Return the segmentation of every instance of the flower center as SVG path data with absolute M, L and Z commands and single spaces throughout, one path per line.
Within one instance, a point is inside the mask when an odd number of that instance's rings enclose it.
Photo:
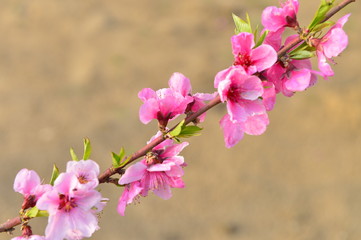
M 78 176 L 78 179 L 81 184 L 85 184 L 89 182 L 86 176 L 85 175 L 82 175 Z
M 160 158 L 160 155 L 162 151 L 158 150 L 153 150 L 152 152 L 148 152 L 145 157 L 145 161 L 147 165 L 151 165 L 159 163 L 162 163 L 163 161 L 164 160 Z
M 77 206 L 77 205 L 74 198 L 68 198 L 70 197 L 63 194 L 59 194 L 59 198 L 60 202 L 59 203 L 58 210 L 64 210 L 66 212 L 70 212 L 72 208 L 78 207 Z
M 232 85 L 231 85 L 227 93 L 227 99 L 232 102 L 238 102 L 240 100 L 241 96 L 242 89 L 236 86 Z
M 236 57 L 233 65 L 237 66 L 238 65 L 243 66 L 245 70 L 247 70 L 249 66 L 253 65 L 252 64 L 252 61 L 249 55 L 247 54 L 243 54 L 239 53 L 237 57 Z

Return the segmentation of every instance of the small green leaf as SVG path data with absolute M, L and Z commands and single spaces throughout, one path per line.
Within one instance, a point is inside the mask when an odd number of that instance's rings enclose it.
M 238 34 L 242 32 L 247 32 L 252 33 L 252 30 L 249 17 L 247 13 L 247 22 L 238 17 L 237 15 L 233 14 L 232 15 L 236 28 L 235 31 L 236 34 Z
M 291 59 L 299 60 L 306 59 L 310 58 L 314 56 L 314 53 L 309 51 L 304 50 L 302 51 L 293 52 L 290 56 Z
M 36 207 L 34 207 L 30 209 L 25 212 L 25 216 L 31 218 L 32 218 L 36 217 L 39 211 L 40 210 Z
M 38 217 L 48 217 L 49 215 L 49 213 L 47 211 L 43 210 L 39 210 L 37 216 Z
M 79 161 L 79 160 L 76 154 L 75 153 L 74 149 L 72 148 L 70 148 L 70 154 L 73 161 Z
M 120 160 L 120 158 L 116 153 L 112 152 L 112 165 L 114 168 L 118 168 L 120 165 L 121 158 Z
M 84 138 L 84 149 L 83 160 L 86 160 L 90 158 L 92 148 L 91 150 L 91 147 L 90 140 L 88 138 Z
M 30 209 L 25 212 L 25 216 L 29 218 L 42 217 L 47 217 L 49 216 L 48 212 L 43 210 L 40 210 L 36 207 L 34 207 Z
M 263 33 L 258 40 L 255 46 L 253 47 L 256 48 L 262 44 L 263 44 L 264 41 L 268 33 L 268 31 L 264 31 Z
M 182 120 L 173 130 L 169 132 L 169 135 L 172 137 L 176 137 L 181 133 L 183 125 L 185 120 Z
M 120 151 L 118 157 L 119 155 L 120 160 L 124 158 L 125 156 L 125 151 L 123 147 L 121 147 Z
M 316 32 L 320 31 L 325 28 L 328 27 L 329 27 L 335 24 L 335 22 L 331 21 L 327 21 L 316 25 L 313 29 L 314 32 Z
M 183 137 L 184 138 L 188 138 L 194 136 L 199 136 L 202 129 L 203 128 L 201 128 L 197 126 L 184 126 L 181 132 L 178 136 L 179 138 Z
M 326 0 L 322 0 L 321 3 L 321 4 L 316 13 L 314 17 L 314 18 L 311 23 L 308 27 L 309 32 L 310 31 L 314 31 L 314 28 L 315 26 L 323 21 L 327 13 L 333 6 L 333 4 L 335 0 L 329 0 L 331 1 Z
M 127 157 L 125 160 L 120 163 L 119 167 L 123 167 L 123 166 L 127 165 L 131 158 L 132 157 Z
M 52 176 L 51 174 L 50 184 L 53 186 L 55 181 L 59 175 L 59 170 L 55 164 L 53 166 Z

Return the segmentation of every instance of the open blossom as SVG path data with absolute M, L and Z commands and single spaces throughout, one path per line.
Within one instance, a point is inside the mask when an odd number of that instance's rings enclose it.
M 292 96 L 295 92 L 299 91 L 303 91 L 313 84 L 316 80 L 316 76 L 312 72 L 312 67 L 311 63 L 309 59 L 298 60 L 294 60 L 290 59 L 286 66 L 282 63 L 278 63 L 274 65 L 274 66 L 267 70 L 267 79 L 273 83 L 275 87 L 277 93 L 282 92 L 286 96 Z
M 350 14 L 347 14 L 339 19 L 333 27 L 320 39 L 313 39 L 312 42 L 316 48 L 316 52 L 318 59 L 318 66 L 320 70 L 323 77 L 327 79 L 329 77 L 335 75 L 331 67 L 327 62 L 329 59 L 332 63 L 332 58 L 337 56 L 343 51 L 344 51 L 348 44 L 348 37 L 344 30 L 342 29 L 344 25 L 348 20 Z
M 196 112 L 204 106 L 206 105 L 205 102 L 206 101 L 212 100 L 215 96 L 215 94 L 200 93 L 196 93 L 192 95 L 192 89 L 191 85 L 190 80 L 180 73 L 174 73 L 170 79 L 168 83 L 170 88 L 175 91 L 180 93 L 183 97 L 190 96 L 193 98 L 193 101 L 189 103 L 186 109 L 185 110 L 185 114 L 190 114 Z M 199 122 L 203 122 L 205 118 L 206 113 L 203 113 L 202 115 L 198 117 Z
M 153 148 L 151 152 L 147 154 L 145 158 L 139 162 L 129 167 L 119 180 L 119 184 L 126 185 L 118 204 L 118 212 L 122 215 L 124 215 L 125 207 L 132 202 L 132 201 L 140 196 L 147 196 L 149 191 L 153 191 L 158 196 L 164 199 L 168 199 L 172 196 L 171 192 L 171 188 L 184 188 L 184 183 L 181 177 L 184 175 L 183 168 L 185 165 L 183 157 L 177 155 L 188 145 L 187 141 L 180 144 L 174 144 L 172 140 L 168 139 Z
M 266 76 L 268 81 L 274 84 L 276 93 L 282 92 L 286 96 L 291 97 L 296 91 L 303 91 L 314 84 L 317 79 L 316 75 L 313 73 L 311 61 L 308 59 L 297 60 L 288 58 L 278 62 L 266 71 Z M 266 36 L 265 42 L 272 43 L 272 46 L 276 47 L 280 47 L 282 39 L 278 35 L 279 33 L 275 32 Z M 285 44 L 286 45 L 299 35 L 292 35 L 286 39 Z M 276 51 L 280 49 L 275 48 Z
M 189 103 L 193 101 L 192 97 L 187 95 L 183 95 L 183 92 L 176 91 L 171 88 L 165 88 L 155 91 L 149 88 L 144 88 L 138 93 L 138 97 L 144 102 L 140 109 L 139 114 L 141 122 L 145 124 L 149 123 L 153 119 L 157 119 L 161 127 L 165 127 L 169 121 L 180 115 L 184 113 Z M 183 80 L 177 74 L 171 76 L 170 82 L 174 81 Z M 188 90 L 184 89 L 184 93 Z
M 248 116 L 246 120 L 242 122 L 232 121 L 230 115 L 226 114 L 220 121 L 220 125 L 223 131 L 225 144 L 227 148 L 230 148 L 237 144 L 243 137 L 245 133 L 251 135 L 260 135 L 264 133 L 269 122 L 268 115 L 265 113 L 261 114 Z
M 218 73 L 215 78 L 215 86 L 218 90 L 219 95 L 222 102 L 226 102 L 227 106 L 227 111 L 232 121 L 242 122 L 246 120 L 248 116 L 257 114 L 261 114 L 266 111 L 264 106 L 260 98 L 264 92 L 262 81 L 258 77 L 254 76 L 247 75 L 242 68 L 235 67 L 231 67 Z
M 85 237 L 90 237 L 98 228 L 98 220 L 93 209 L 94 206 L 98 206 L 102 199 L 101 195 L 98 191 L 91 189 L 85 189 L 80 186 L 81 184 L 75 174 L 70 172 L 68 173 L 61 173 L 55 181 L 54 184 L 53 190 L 45 193 L 39 199 L 36 206 L 41 210 L 45 210 L 49 213 L 48 224 L 46 228 L 45 233 L 47 239 L 58 240 L 68 239 L 69 240 L 76 240 Z
M 254 38 L 253 34 L 246 32 L 242 32 L 237 35 L 232 36 L 231 40 L 232 44 L 232 50 L 235 60 L 234 65 L 243 67 L 247 74 L 251 75 L 257 72 L 260 72 L 272 66 L 277 60 L 277 54 L 275 50 L 270 46 L 266 44 L 263 44 L 255 48 Z
M 272 84 L 264 84 L 258 77 L 247 75 L 242 68 L 236 67 L 232 67 L 217 73 L 215 80 L 215 87 L 217 88 L 222 102 L 226 102 L 227 106 L 227 113 L 220 122 L 221 127 L 223 131 L 226 147 L 230 148 L 243 138 L 244 133 L 252 135 L 261 135 L 266 129 L 266 127 L 269 123 L 268 116 L 266 112 L 267 109 L 271 110 L 273 107 L 275 99 L 275 93 Z M 269 87 L 270 89 L 265 92 L 264 87 Z M 263 102 L 260 98 L 265 95 L 265 99 Z
M 35 206 L 37 200 L 47 191 L 51 190 L 52 186 L 48 184 L 41 184 L 41 182 L 40 178 L 36 172 L 32 170 L 30 170 L 24 168 L 24 169 L 20 170 L 16 176 L 15 179 L 13 187 L 15 192 L 17 192 L 21 193 L 24 197 L 24 202 L 22 208 L 24 209 Z
M 74 161 L 70 161 L 67 163 L 67 167 L 66 172 L 70 173 L 74 173 L 77 177 L 82 188 L 93 189 L 98 186 L 99 182 L 98 179 L 99 171 L 99 167 L 97 163 L 94 161 L 89 159 L 87 160 Z
M 285 27 L 289 27 L 293 28 L 298 27 L 297 16 L 296 16 L 298 12 L 299 6 L 298 0 L 289 0 L 282 4 L 281 3 L 281 8 L 278 8 L 274 6 L 272 6 L 265 8 L 262 14 L 262 24 L 266 29 L 270 31 L 275 32 L 279 30 L 283 31 Z

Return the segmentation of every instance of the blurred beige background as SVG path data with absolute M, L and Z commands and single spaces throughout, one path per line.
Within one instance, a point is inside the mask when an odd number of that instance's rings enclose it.
M 117 151 L 123 145 L 129 153 L 142 146 L 155 131 L 156 124 L 142 125 L 138 119 L 138 110 L 141 103 L 137 96 L 138 91 L 146 86 L 155 89 L 167 86 L 167 81 L 173 72 L 180 71 L 192 80 L 193 92 L 213 92 L 213 76 L 232 63 L 230 38 L 233 33 L 232 12 L 244 17 L 247 11 L 255 23 L 259 23 L 262 9 L 268 5 L 277 5 L 278 1 L 213 0 L 183 1 L 159 0 L 118 1 L 72 0 L 2 0 L 0 10 L 0 190 L 1 222 L 16 215 L 21 203 L 21 196 L 12 190 L 13 179 L 21 168 L 35 169 L 48 183 L 54 162 L 63 170 L 69 158 L 69 148 L 73 146 L 80 155 L 82 148 L 82 138 L 86 136 L 91 139 L 93 147 L 92 158 L 99 161 L 102 171 L 111 164 L 110 151 Z M 224 106 L 219 106 L 208 114 L 203 135 L 190 140 L 191 145 L 182 152 L 188 164 L 184 179 L 187 185 L 186 189 L 175 189 L 173 198 L 167 201 L 153 196 L 141 199 L 141 203 L 127 207 L 125 218 L 116 214 L 116 207 L 121 191 L 113 186 L 101 185 L 101 191 L 110 201 L 100 220 L 101 229 L 91 239 L 107 239 L 216 240 L 220 239 L 285 240 L 361 240 L 361 131 L 360 26 L 361 18 L 360 3 L 356 2 L 336 17 L 352 11 L 351 21 L 344 26 L 349 35 L 349 48 L 336 60 L 335 75 L 330 81 L 320 80 L 316 86 L 291 98 L 279 97 L 275 108 L 270 114 L 271 123 L 266 133 L 259 137 L 247 136 L 235 148 L 225 149 L 218 121 L 225 112 Z M 299 19 L 302 26 L 307 26 L 320 1 L 302 0 Z M 43 218 L 34 221 L 34 233 L 42 234 L 46 223 Z M 10 239 L 6 234 L 0 234 L 0 239 Z

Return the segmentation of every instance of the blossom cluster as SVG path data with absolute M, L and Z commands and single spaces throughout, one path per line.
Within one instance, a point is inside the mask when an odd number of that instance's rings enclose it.
M 180 138 L 194 136 L 201 130 L 197 125 L 205 120 L 205 114 L 210 100 L 214 104 L 225 103 L 226 112 L 219 122 L 224 136 L 225 146 L 230 149 L 243 138 L 244 134 L 255 135 L 263 134 L 269 124 L 268 112 L 274 109 L 277 93 L 290 97 L 315 85 L 318 75 L 326 79 L 334 75 L 331 65 L 333 58 L 339 55 L 348 46 L 348 38 L 343 28 L 351 14 L 344 15 L 336 22 L 324 22 L 320 20 L 326 15 L 324 10 L 318 12 L 314 20 L 308 28 L 302 29 L 297 18 L 299 6 L 298 0 L 288 0 L 279 7 L 271 6 L 263 10 L 262 17 L 263 29 L 259 37 L 251 28 L 251 24 L 235 16 L 236 34 L 231 39 L 233 62 L 229 67 L 217 73 L 214 79 L 215 93 L 192 93 L 191 81 L 181 73 L 173 73 L 168 82 L 169 87 L 156 90 L 145 88 L 139 92 L 138 96 L 143 103 L 138 113 L 141 123 L 147 124 L 153 120 L 157 120 L 159 128 L 157 134 L 151 138 L 147 144 L 151 146 L 142 156 L 141 160 L 127 168 L 124 173 L 123 168 L 136 159 L 128 160 L 122 155 L 113 154 L 115 162 L 108 172 L 112 172 L 104 182 L 111 182 L 124 188 L 118 202 L 117 212 L 124 217 L 126 206 L 137 201 L 151 192 L 163 199 L 168 199 L 172 196 L 171 188 L 184 188 L 183 169 L 186 165 L 184 157 L 179 155 L 189 142 L 180 142 Z M 95 161 L 87 159 L 90 152 L 88 143 L 85 143 L 84 160 L 73 159 L 67 163 L 66 171 L 62 173 L 55 171 L 51 184 L 43 184 L 35 170 L 21 169 L 15 178 L 14 190 L 22 194 L 24 198 L 20 213 L 22 218 L 22 236 L 13 239 L 51 240 L 80 239 L 91 236 L 98 228 L 98 215 L 102 210 L 108 199 L 102 197 L 97 188 L 99 184 L 99 166 Z M 48 222 L 44 236 L 33 235 L 27 220 L 38 216 L 48 216 Z M 168 128 L 168 124 L 182 114 L 186 115 L 185 119 L 172 128 Z M 318 69 L 314 69 L 310 59 L 313 55 L 317 57 Z M 286 27 L 296 32 L 294 35 L 284 36 Z M 119 179 L 109 177 L 117 173 L 121 174 Z M 325 35 L 320 31 L 329 26 Z
M 45 231 L 45 237 L 32 234 L 29 228 L 24 232 L 22 237 L 17 237 L 13 239 L 49 239 L 53 240 L 74 239 L 81 239 L 84 237 L 89 237 L 99 228 L 97 214 L 102 210 L 105 205 L 105 200 L 95 188 L 98 186 L 99 165 L 92 160 L 82 160 L 78 161 L 68 161 L 66 172 L 60 173 L 52 185 L 48 184 L 42 184 L 38 175 L 34 170 L 22 169 L 16 176 L 14 184 L 14 191 L 21 193 L 24 197 L 24 203 L 21 210 L 26 210 L 29 208 L 35 207 L 48 213 L 48 224 Z

